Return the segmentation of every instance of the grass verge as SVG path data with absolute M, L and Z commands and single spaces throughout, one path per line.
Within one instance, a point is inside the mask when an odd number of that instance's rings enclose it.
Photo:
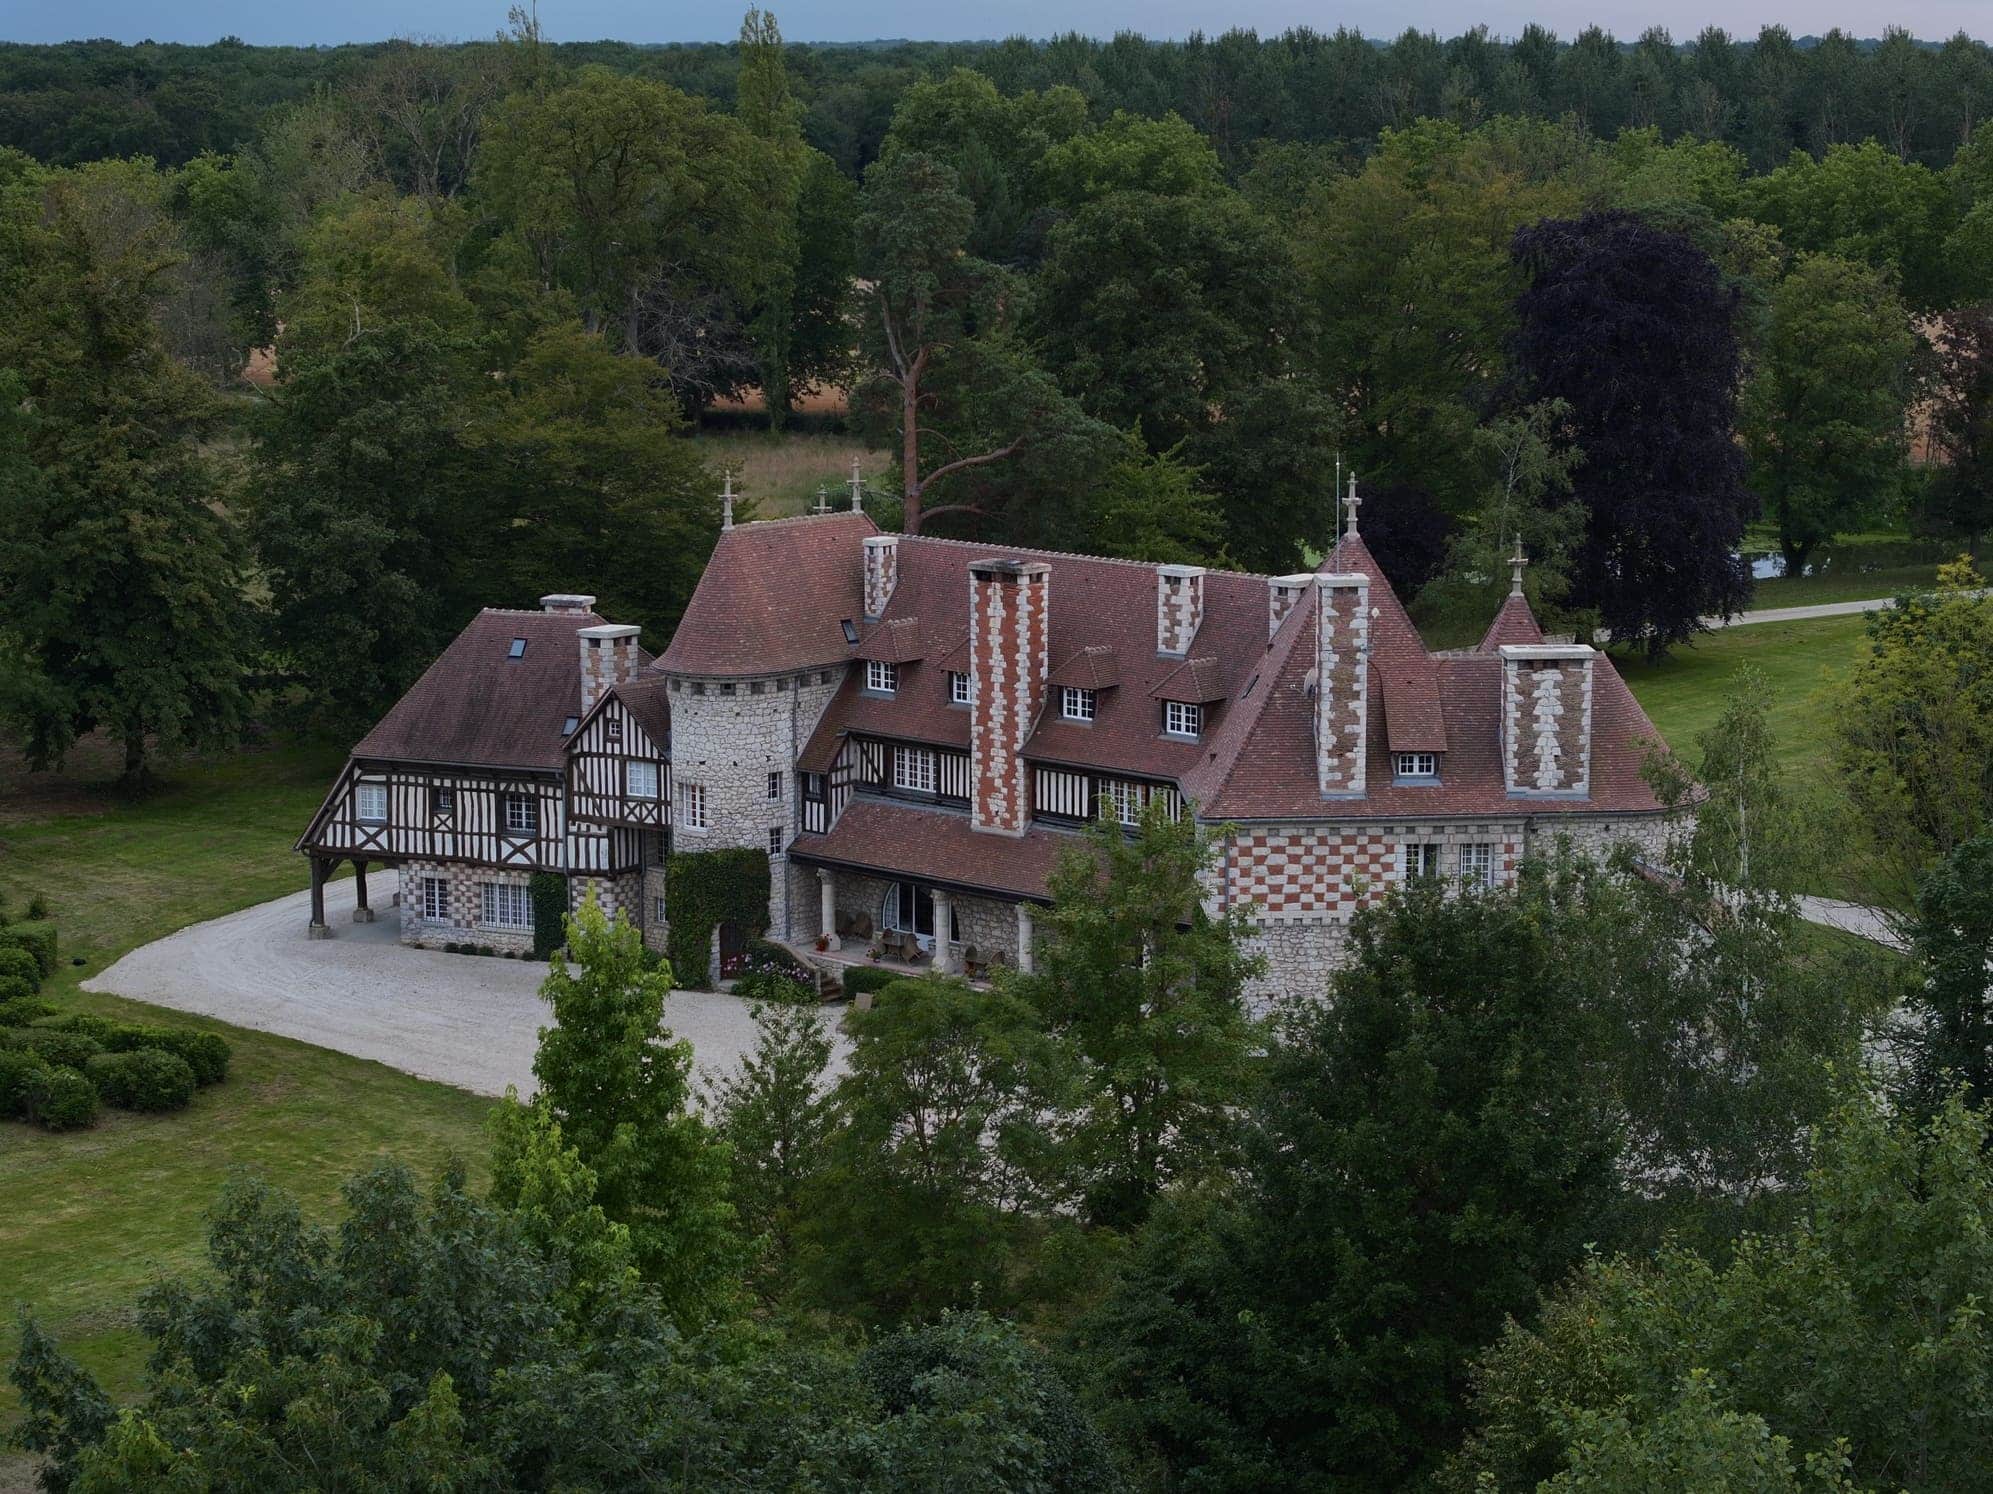
M 140 1116 L 112 1111 L 91 1131 L 55 1136 L 18 1123 L 0 1123 L 0 1307 L 0 1361 L 12 1362 L 16 1303 L 26 1303 L 115 1396 L 137 1390 L 145 1347 L 135 1325 L 134 1299 L 153 1276 L 197 1265 L 205 1244 L 205 1213 L 228 1176 L 249 1173 L 294 1194 L 315 1218 L 336 1218 L 340 1182 L 383 1153 L 402 1157 L 427 1177 L 453 1152 L 479 1167 L 488 1100 L 323 1049 L 79 989 L 79 983 L 131 948 L 196 922 L 300 889 L 305 869 L 290 847 L 335 773 L 340 755 L 321 747 L 280 746 L 171 765 L 162 792 L 138 802 L 123 800 L 88 779 L 94 765 L 87 751 L 75 776 L 11 774 L 0 799 L 0 890 L 16 910 L 35 891 L 47 896 L 61 930 L 63 965 L 45 994 L 64 1007 L 135 1021 L 202 1027 L 221 1032 L 235 1046 L 231 1077 L 176 1115 Z M 0 1488 L 26 1487 L 26 1464 L 0 1453 Z M 13 1387 L 0 1383 L 0 1426 L 14 1420 Z

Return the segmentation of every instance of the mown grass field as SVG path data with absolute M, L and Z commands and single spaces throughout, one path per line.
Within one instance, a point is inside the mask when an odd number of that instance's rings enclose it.
M 856 457 L 867 484 L 877 487 L 889 471 L 889 457 L 849 435 L 799 429 L 774 434 L 760 428 L 702 429 L 695 439 L 701 456 L 712 468 L 733 472 L 735 490 L 753 500 L 756 518 L 784 517 L 809 511 L 820 486 L 825 488 L 833 507 L 847 506 L 852 459 Z
M 96 1129 L 58 1137 L 16 1122 L 0 1124 L 0 1361 L 12 1362 L 16 1302 L 25 1303 L 116 1394 L 137 1389 L 145 1350 L 132 1314 L 138 1292 L 156 1275 L 197 1265 L 204 1243 L 206 1211 L 226 1178 L 244 1172 L 291 1191 L 316 1218 L 336 1218 L 340 1183 L 380 1154 L 396 1155 L 430 1176 L 452 1152 L 479 1167 L 487 1100 L 307 1045 L 78 990 L 78 983 L 130 948 L 199 921 L 299 889 L 305 869 L 290 848 L 330 781 L 340 755 L 321 747 L 279 746 L 168 766 L 163 791 L 134 804 L 97 782 L 105 760 L 86 752 L 69 775 L 29 775 L 12 758 L 0 759 L 0 891 L 16 911 L 36 891 L 48 897 L 61 931 L 64 964 L 46 994 L 61 1005 L 129 1020 L 211 1027 L 235 1045 L 231 1076 L 178 1115 L 140 1117 L 110 1110 Z M 25 1463 L 0 1455 L 0 1488 L 25 1487 Z M 13 1388 L 0 1384 L 0 1426 L 14 1419 Z
M 1635 656 L 1615 653 L 1615 663 L 1660 733 L 1675 751 L 1693 764 L 1699 736 L 1714 726 L 1736 687 L 1739 670 L 1750 664 L 1764 673 L 1764 705 L 1794 792 L 1812 806 L 1827 827 L 1840 814 L 1840 800 L 1830 756 L 1831 683 L 1845 676 L 1859 657 L 1866 635 L 1867 618 L 1859 614 L 1787 623 L 1757 623 L 1720 630 L 1652 665 Z M 1815 894 L 1862 900 L 1865 886 L 1859 869 L 1831 850 L 1845 838 L 1828 834 L 1830 853 L 1821 863 Z

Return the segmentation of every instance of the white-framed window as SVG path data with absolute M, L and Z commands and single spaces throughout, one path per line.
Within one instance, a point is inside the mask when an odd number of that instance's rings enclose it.
M 622 738 L 622 721 L 613 714 L 604 718 L 605 739 L 612 742 L 620 742 Z
M 424 876 L 421 885 L 421 900 L 423 919 L 440 921 L 448 918 L 448 884 L 444 878 Z
M 1099 784 L 1098 801 L 1101 814 L 1123 825 L 1135 825 L 1140 823 L 1143 797 L 1141 785 L 1123 780 L 1102 779 Z
M 481 922 L 486 926 L 516 929 L 529 929 L 533 924 L 528 886 L 520 883 L 485 882 L 480 884 L 481 904 Z
M 663 925 L 668 922 L 666 911 L 666 899 L 661 894 L 653 897 L 653 919 L 656 924 Z
M 1437 754 L 1426 752 L 1395 753 L 1394 762 L 1394 775 L 1402 779 L 1430 779 L 1438 776 L 1439 760 Z
M 968 673 L 959 671 L 949 671 L 949 680 L 950 702 L 956 705 L 969 705 L 971 701 Z
M 678 812 L 678 824 L 684 828 L 694 830 L 705 830 L 710 828 L 706 791 L 702 784 L 681 781 L 677 786 Z
M 896 746 L 893 751 L 893 786 L 897 789 L 931 793 L 936 791 L 938 786 L 938 757 L 933 751 L 914 747 Z
M 1164 706 L 1164 732 L 1169 736 L 1194 739 L 1200 736 L 1202 727 L 1202 708 L 1199 704 L 1171 701 L 1165 701 Z
M 897 686 L 897 666 L 893 663 L 874 660 L 868 660 L 866 667 L 866 688 L 870 691 L 887 694 L 895 693 Z
M 388 817 L 388 786 L 384 780 L 360 780 L 354 786 L 354 812 L 357 819 L 364 822 L 384 823 Z
M 659 771 L 656 762 L 631 760 L 626 765 L 626 792 L 630 798 L 655 799 L 659 793 Z
M 503 796 L 504 829 L 510 834 L 533 834 L 538 825 L 538 804 L 535 796 L 522 793 L 508 793 Z
M 1493 843 L 1463 844 L 1459 849 L 1459 864 L 1460 876 L 1463 881 L 1474 885 L 1486 887 L 1493 883 Z
M 1066 686 L 1061 690 L 1061 716 L 1070 721 L 1091 722 L 1095 719 L 1095 691 L 1087 688 Z
M 768 851 L 771 856 L 781 855 L 784 847 L 782 827 L 770 827 L 767 832 L 768 840 Z
M 784 784 L 784 774 L 779 771 L 772 771 L 767 774 L 767 789 L 766 796 L 769 801 L 779 801 L 783 798 Z
M 431 808 L 432 816 L 438 818 L 447 818 L 454 816 L 455 802 L 455 787 L 436 786 L 431 789 Z
M 1418 877 L 1435 877 L 1441 874 L 1441 844 L 1433 842 L 1407 842 L 1404 847 L 1404 868 L 1407 879 Z

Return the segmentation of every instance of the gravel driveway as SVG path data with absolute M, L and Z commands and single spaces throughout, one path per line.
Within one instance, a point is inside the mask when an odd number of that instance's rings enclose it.
M 529 1095 L 538 1030 L 552 1015 L 536 993 L 545 965 L 403 947 L 398 941 L 399 910 L 390 905 L 398 880 L 392 871 L 371 875 L 368 885 L 377 923 L 352 924 L 353 882 L 348 878 L 325 887 L 329 940 L 307 940 L 309 893 L 302 892 L 189 928 L 134 950 L 83 985 L 87 988 L 305 1041 L 483 1094 L 501 1095 L 508 1084 Z M 727 994 L 673 991 L 663 1017 L 675 1035 L 690 1040 L 700 1071 L 731 1069 L 754 1042 L 749 1005 Z M 841 1073 L 849 1042 L 836 1032 L 832 1071 Z

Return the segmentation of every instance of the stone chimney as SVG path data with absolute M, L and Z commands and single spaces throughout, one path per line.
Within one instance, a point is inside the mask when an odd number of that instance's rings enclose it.
M 641 630 L 636 625 L 604 625 L 578 629 L 582 687 L 581 711 L 585 716 L 612 687 L 634 681 L 638 671 L 638 639 Z
M 1160 565 L 1157 570 L 1157 652 L 1162 655 L 1187 656 L 1201 623 L 1204 609 L 1204 567 L 1173 565 Z
M 896 533 L 866 536 L 863 541 L 863 612 L 867 619 L 875 620 L 882 616 L 890 603 L 897 581 L 897 552 L 899 537 Z
M 971 562 L 969 660 L 972 829 L 1021 837 L 1029 826 L 1031 803 L 1028 773 L 1022 750 L 1043 708 L 1048 670 L 1049 610 L 1049 566 L 994 559 Z
M 550 594 L 542 597 L 539 602 L 545 612 L 562 615 L 585 615 L 592 612 L 597 598 L 591 595 L 577 594 Z
M 1506 789 L 1511 795 L 1585 797 L 1589 792 L 1589 779 L 1595 650 L 1586 644 L 1546 643 L 1501 645 L 1502 681 L 1501 738 Z
M 1324 797 L 1362 797 L 1366 792 L 1367 692 L 1370 639 L 1369 577 L 1361 572 L 1314 575 L 1318 604 L 1315 728 L 1319 788 Z
M 1301 573 L 1285 576 L 1268 578 L 1268 639 L 1272 638 L 1290 612 L 1312 584 L 1314 577 L 1312 573 Z

